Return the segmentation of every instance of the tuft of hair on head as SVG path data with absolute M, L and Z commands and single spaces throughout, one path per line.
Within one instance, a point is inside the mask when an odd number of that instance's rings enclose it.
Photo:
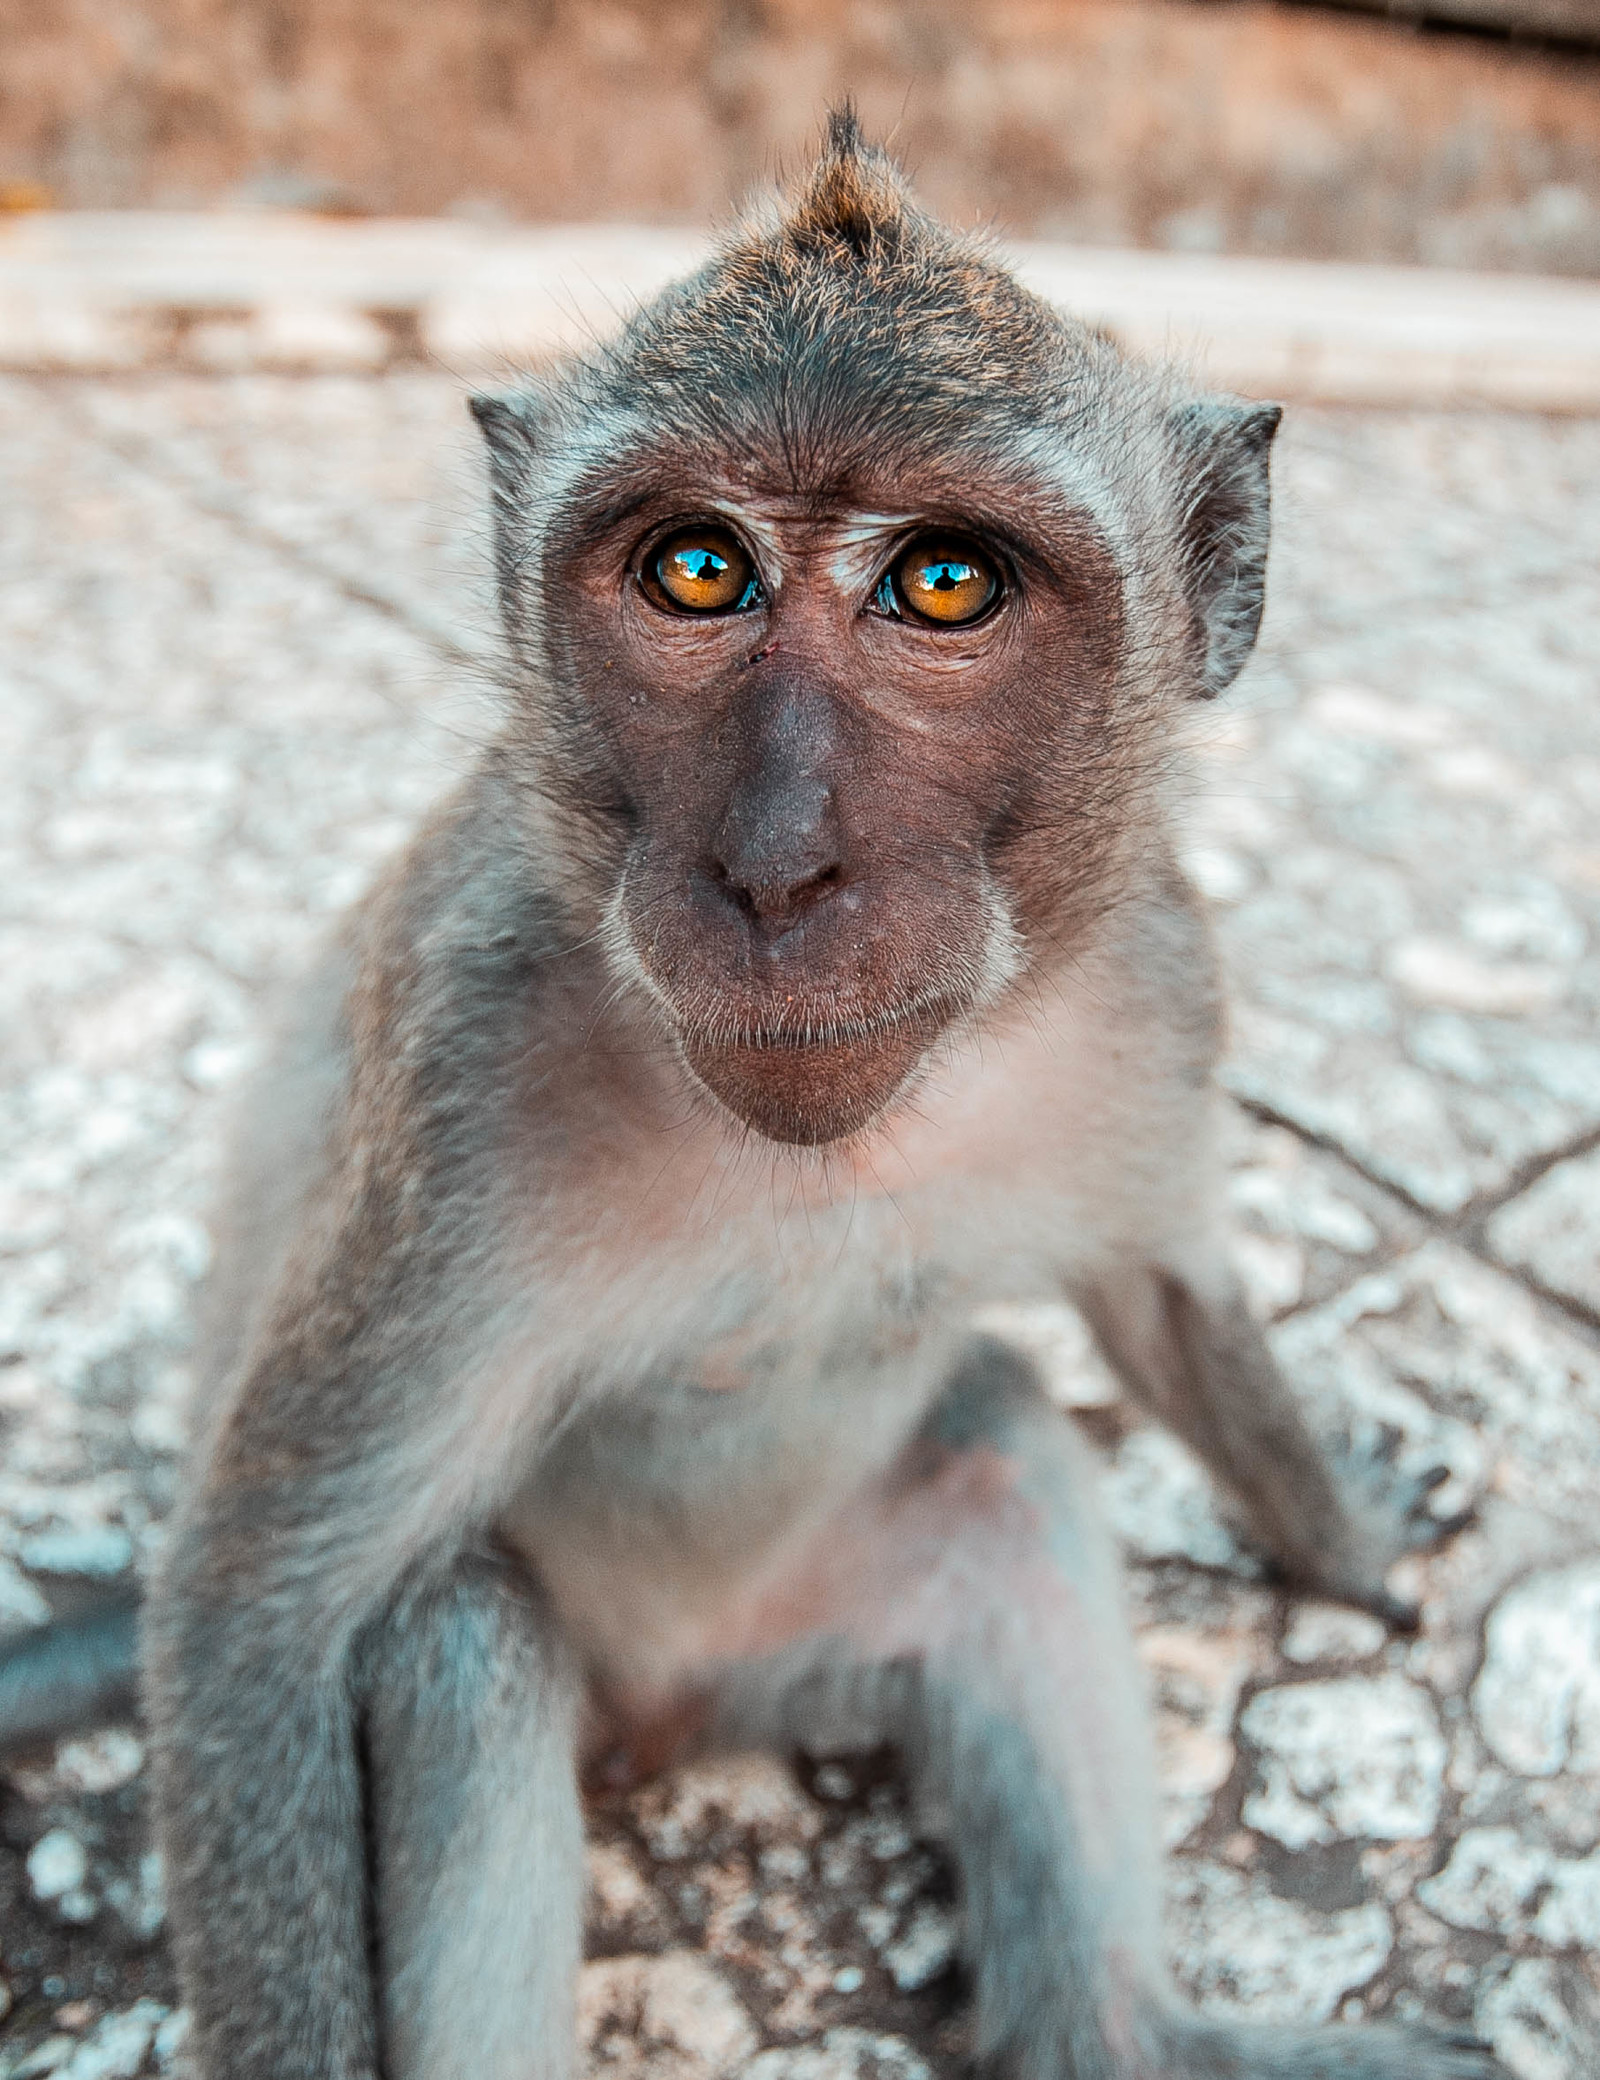
M 842 248 L 859 257 L 895 252 L 911 222 L 918 218 L 905 176 L 885 150 L 866 142 L 852 101 L 830 110 L 821 153 L 804 184 L 786 198 L 779 217 L 779 232 L 792 247 L 801 252 Z

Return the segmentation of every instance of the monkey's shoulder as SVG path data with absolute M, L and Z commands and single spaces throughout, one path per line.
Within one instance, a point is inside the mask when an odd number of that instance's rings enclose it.
M 526 997 L 575 936 L 563 923 L 562 904 L 534 811 L 519 787 L 510 759 L 497 747 L 434 809 L 346 923 L 345 932 L 357 963 L 351 1015 L 407 1023 L 423 1037 L 483 1010 L 492 1000 Z
M 576 913 L 537 800 L 503 747 L 492 747 L 477 767 L 432 813 L 362 902 L 345 919 L 336 956 L 344 976 L 339 1041 L 348 1070 L 341 1113 L 348 1130 L 368 1147 L 405 1144 L 415 1159 L 470 1143 L 503 1146 L 512 1130 L 507 1115 L 530 1090 L 559 1091 L 592 1033 L 608 981 L 594 926 Z

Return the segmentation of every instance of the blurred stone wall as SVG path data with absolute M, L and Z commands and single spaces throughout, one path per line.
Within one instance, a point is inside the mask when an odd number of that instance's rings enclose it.
M 873 129 L 891 133 L 933 202 L 959 218 L 994 215 L 1020 231 L 1074 240 L 1600 273 L 1600 56 L 1250 0 L 608 0 L 0 0 L 0 199 L 82 206 L 267 202 L 375 212 L 497 212 L 534 220 L 700 221 L 805 144 L 828 100 L 852 91 Z

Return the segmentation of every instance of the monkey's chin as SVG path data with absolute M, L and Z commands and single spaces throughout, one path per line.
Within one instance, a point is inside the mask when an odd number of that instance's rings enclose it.
M 858 1134 L 885 1110 L 917 1067 L 930 1039 L 926 1032 L 901 1027 L 828 1045 L 714 1043 L 688 1034 L 682 1036 L 683 1055 L 692 1072 L 729 1112 L 767 1139 L 787 1145 L 817 1147 Z

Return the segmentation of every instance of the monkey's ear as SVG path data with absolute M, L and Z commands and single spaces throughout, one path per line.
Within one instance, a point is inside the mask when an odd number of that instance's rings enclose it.
M 497 498 L 523 496 L 528 489 L 545 417 L 538 398 L 524 390 L 474 394 L 469 400 L 469 409 L 484 434 L 488 449 L 492 482 Z
M 1281 406 L 1208 398 L 1176 407 L 1169 423 L 1179 451 L 1184 500 L 1184 542 L 1187 587 L 1202 650 L 1200 693 L 1208 699 L 1220 693 L 1236 678 L 1254 646 L 1262 614 L 1270 521 L 1269 450 L 1282 415 Z

